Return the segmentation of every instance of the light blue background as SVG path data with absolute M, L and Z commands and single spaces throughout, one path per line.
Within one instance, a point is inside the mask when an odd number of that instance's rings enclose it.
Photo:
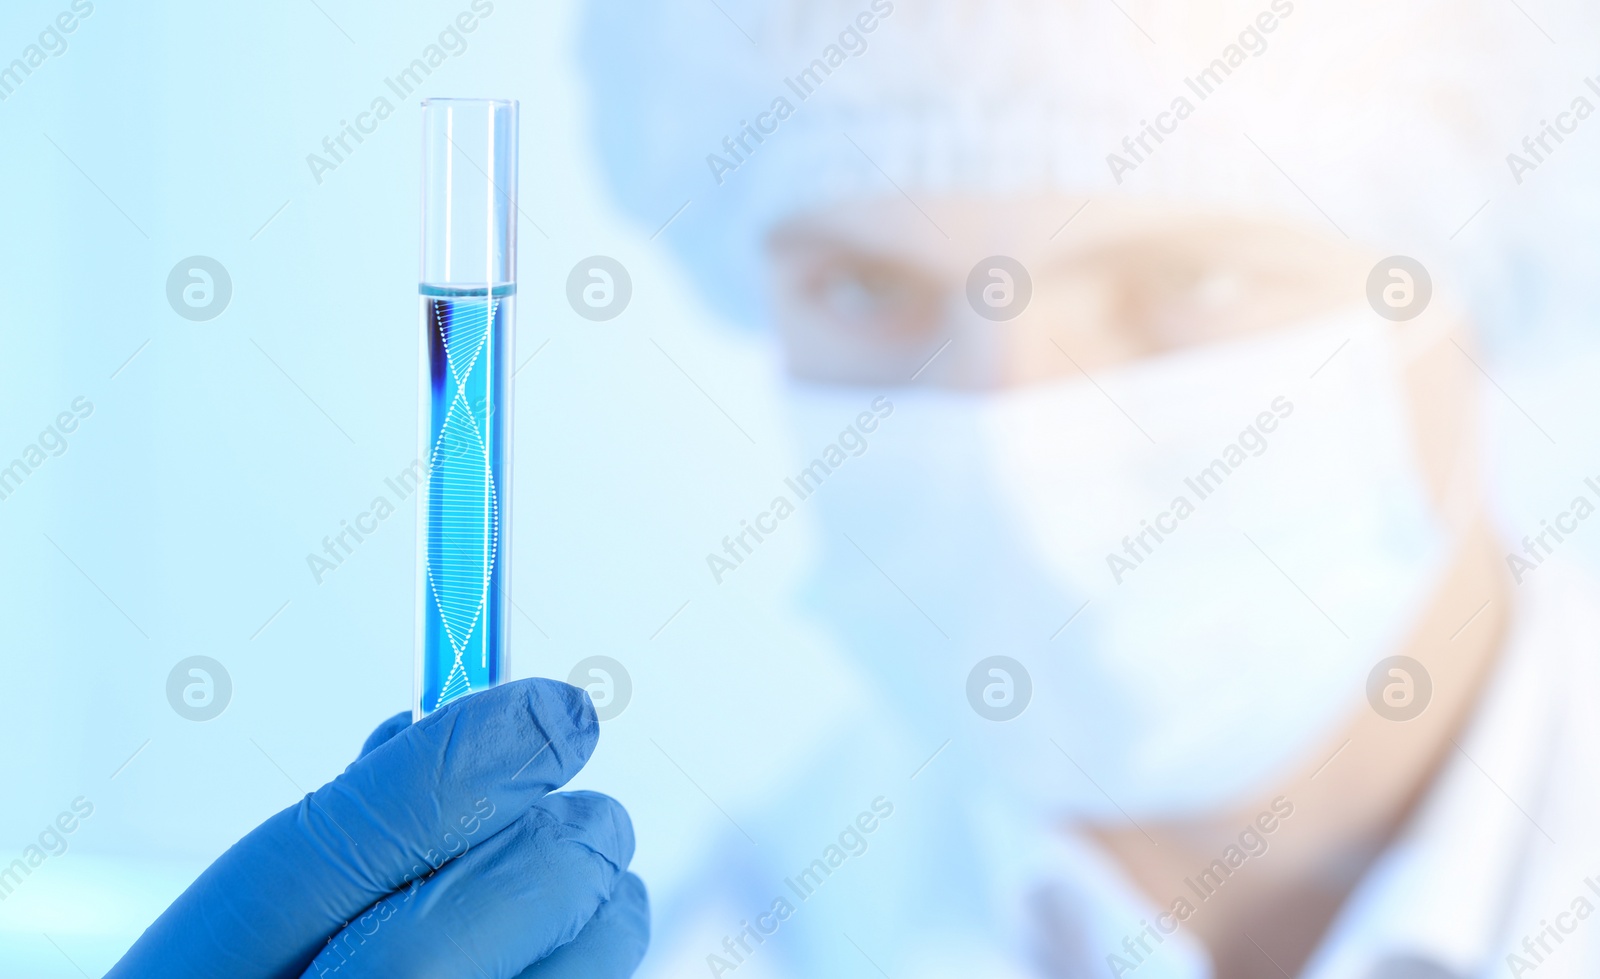
M 410 703 L 415 517 L 407 505 L 318 586 L 304 560 L 416 457 L 418 110 L 410 99 L 318 186 L 304 158 L 371 101 L 468 3 L 446 2 L 132 5 L 101 0 L 55 56 L 0 106 L 0 461 L 10 460 L 80 394 L 96 407 L 69 443 L 0 505 L 0 732 L 0 864 L 10 860 L 78 795 L 92 799 L 96 813 L 0 909 L 0 958 L 10 975 L 100 974 L 195 873 L 249 828 L 339 772 L 376 722 Z M 710 799 L 745 823 L 846 711 L 865 709 L 869 696 L 816 628 L 787 609 L 788 592 L 806 571 L 815 529 L 804 511 L 762 549 L 762 568 L 714 586 L 703 556 L 765 502 L 786 468 L 770 356 L 758 336 L 720 324 L 677 273 L 663 242 L 615 213 L 601 180 L 572 56 L 573 4 L 497 2 L 461 54 L 439 68 L 418 94 L 512 97 L 522 101 L 519 330 L 517 399 L 514 558 L 513 673 L 562 677 L 586 655 L 612 655 L 632 672 L 634 703 L 605 727 L 600 749 L 579 784 L 613 793 L 632 811 L 640 840 L 636 864 L 662 908 L 685 899 L 680 882 L 721 848 L 745 846 Z M 1504 520 L 1519 533 L 1562 508 L 1587 475 L 1598 474 L 1592 359 L 1570 334 L 1563 356 L 1503 343 L 1494 376 L 1555 438 L 1554 449 L 1496 394 L 1486 401 L 1498 436 Z M 634 304 L 619 320 L 592 324 L 567 308 L 564 281 L 574 263 L 593 253 L 619 258 L 633 274 Z M 220 659 L 233 676 L 234 700 L 218 720 L 193 724 L 172 712 L 163 689 L 173 663 L 197 653 Z M 189 323 L 167 306 L 164 283 L 175 262 L 193 253 L 216 257 L 232 274 L 233 300 L 220 319 Z M 17 0 L 0 9 L 0 63 L 9 62 L 68 4 Z M 699 939 L 658 932 L 647 973 L 698 970 L 725 926 Z M 790 842 L 798 855 L 827 843 L 832 825 Z M 1600 552 L 1600 532 L 1588 527 L 1569 554 Z M 916 757 L 886 763 L 902 780 Z
M 405 505 L 318 587 L 304 559 L 416 458 L 418 109 L 410 99 L 318 186 L 304 158 L 385 89 L 382 81 L 414 58 L 468 3 L 410 2 L 373 7 L 322 0 L 336 27 L 314 5 L 97 4 L 55 56 L 0 105 L 0 295 L 0 454 L 10 459 L 79 394 L 95 404 L 92 417 L 0 507 L 5 756 L 0 759 L 0 853 L 8 862 L 76 796 L 88 796 L 96 812 L 0 909 L 0 960 L 30 976 L 78 975 L 41 933 L 98 975 L 195 873 L 250 827 L 342 770 L 376 722 L 409 704 L 412 680 L 414 508 Z M 622 661 L 633 675 L 634 702 L 610 723 L 582 784 L 616 794 L 636 817 L 641 874 L 665 882 L 729 827 L 704 796 L 661 756 L 664 749 L 730 810 L 758 797 L 842 699 L 827 650 L 770 602 L 804 560 L 808 535 L 797 529 L 766 545 L 766 572 L 714 586 L 703 559 L 782 476 L 767 358 L 751 339 L 718 327 L 676 281 L 661 251 L 611 211 L 597 177 L 569 55 L 570 9 L 502 2 L 418 94 L 517 97 L 522 103 L 518 364 L 548 341 L 517 377 L 514 596 L 512 671 L 565 678 L 578 659 L 601 653 Z M 634 306 L 608 324 L 582 320 L 566 305 L 564 279 L 577 260 L 597 252 L 621 259 L 634 277 Z M 221 318 L 197 324 L 176 316 L 164 298 L 168 271 L 188 254 L 212 255 L 229 269 L 235 294 Z M 165 701 L 166 674 L 181 657 L 214 656 L 233 675 L 234 701 L 216 721 L 181 720 Z M 0 54 L 14 58 L 67 3 L 8 3 L 0 14 Z M 751 434 L 751 444 L 656 347 L 657 343 Z M 785 717 L 796 699 L 816 709 Z

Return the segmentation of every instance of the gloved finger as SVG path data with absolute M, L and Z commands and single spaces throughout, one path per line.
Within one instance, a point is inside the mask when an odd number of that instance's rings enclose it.
M 364 743 L 358 755 L 358 759 L 365 756 L 390 739 L 410 725 L 412 721 L 412 711 L 403 711 L 387 719 L 378 725 Z
M 164 979 L 281 977 L 299 975 L 331 935 L 382 898 L 495 835 L 582 769 L 598 739 L 598 722 L 586 693 L 556 680 L 516 681 L 461 699 L 410 726 L 350 765 L 339 777 L 263 823 L 212 864 L 141 937 L 108 977 L 160 976 Z
M 645 954 L 650 936 L 649 902 L 644 884 L 635 874 L 625 872 L 614 885 L 611 899 L 600 906 L 578 936 L 519 974 L 515 979 L 625 979 L 633 974 Z
M 431 979 L 513 979 L 528 966 L 576 937 L 602 904 L 609 900 L 634 851 L 632 825 L 622 805 L 599 793 L 574 792 L 550 795 L 504 831 L 476 845 L 431 876 L 378 902 L 333 938 L 302 975 L 310 979 L 335 975 L 340 979 L 388 979 L 413 976 Z

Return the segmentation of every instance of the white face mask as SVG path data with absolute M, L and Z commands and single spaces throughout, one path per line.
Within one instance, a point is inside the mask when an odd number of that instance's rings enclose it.
M 1417 468 L 1390 326 L 1363 309 L 1292 329 L 1168 354 L 1099 374 L 995 394 L 890 390 L 894 413 L 880 422 L 864 455 L 841 466 L 814 495 L 826 531 L 813 599 L 877 686 L 885 708 L 935 746 L 944 738 L 968 739 L 995 788 L 1041 812 L 1095 819 L 1186 816 L 1245 800 L 1305 763 L 1361 705 L 1367 671 L 1396 648 L 1442 576 L 1449 540 L 1430 506 Z M 981 718 L 968 704 L 967 675 L 978 661 L 995 654 L 1019 660 L 1031 676 L 1031 700 L 1023 714 L 1003 724 Z M 831 443 L 878 392 L 793 386 L 792 401 L 802 453 Z

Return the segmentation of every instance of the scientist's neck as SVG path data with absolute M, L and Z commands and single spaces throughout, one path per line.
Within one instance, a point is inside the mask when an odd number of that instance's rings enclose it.
M 1107 827 L 1094 833 L 1155 904 L 1167 911 L 1177 896 L 1188 896 L 1198 908 L 1180 927 L 1209 948 L 1217 976 L 1272 979 L 1299 972 L 1344 900 L 1430 788 L 1435 773 L 1452 754 L 1452 740 L 1472 714 L 1504 638 L 1512 607 L 1492 532 L 1481 518 L 1464 540 L 1454 564 L 1408 640 L 1392 652 L 1422 661 L 1432 678 L 1433 698 L 1422 715 L 1404 723 L 1385 720 L 1362 703 L 1359 713 L 1311 756 L 1296 776 L 1227 815 L 1198 822 L 1144 823 L 1141 829 Z M 1204 869 L 1280 796 L 1293 806 L 1293 816 L 1276 823 L 1266 860 L 1253 860 L 1201 903 L 1185 881 Z

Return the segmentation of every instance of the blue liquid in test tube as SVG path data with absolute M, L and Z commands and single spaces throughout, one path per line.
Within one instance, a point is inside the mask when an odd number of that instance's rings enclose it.
M 419 290 L 423 369 L 420 445 L 424 474 L 419 502 L 418 613 L 414 715 L 420 717 L 461 696 L 493 686 L 503 680 L 507 634 L 511 428 L 510 394 L 515 292 L 517 102 L 496 100 L 430 99 L 424 101 L 422 264 Z

